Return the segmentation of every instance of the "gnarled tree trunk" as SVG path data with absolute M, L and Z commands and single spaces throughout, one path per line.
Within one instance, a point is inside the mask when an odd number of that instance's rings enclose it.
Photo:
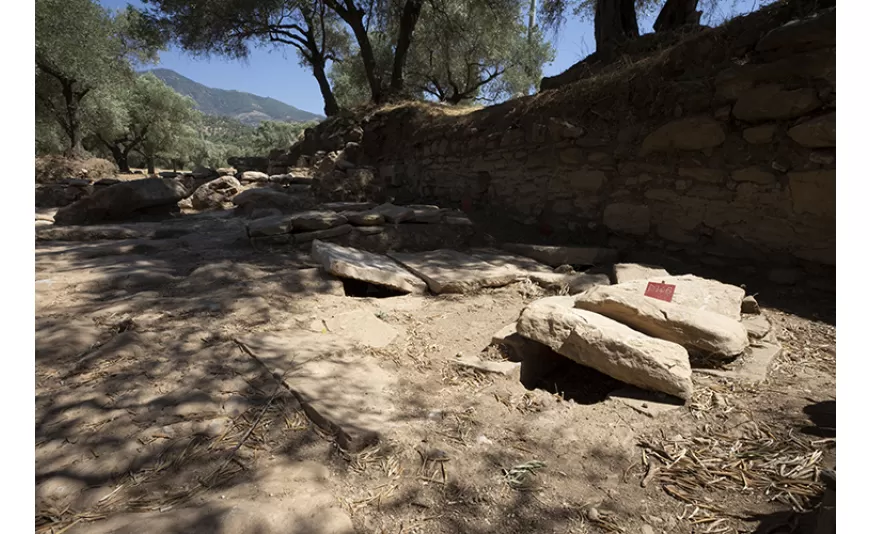
M 700 22 L 700 12 L 696 11 L 699 0 L 667 0 L 653 26 L 655 32 L 669 31 L 687 25 L 698 25 Z
M 400 93 L 404 87 L 404 79 L 403 74 L 408 52 L 412 41 L 412 37 L 423 6 L 423 0 L 406 0 L 401 16 L 391 78 L 390 91 L 393 95 Z
M 624 41 L 638 37 L 639 32 L 634 0 L 596 0 L 594 27 L 597 53 L 611 50 Z

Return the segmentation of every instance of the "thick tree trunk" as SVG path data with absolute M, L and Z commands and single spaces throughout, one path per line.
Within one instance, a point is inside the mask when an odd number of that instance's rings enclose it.
M 669 31 L 689 24 L 696 25 L 700 23 L 700 13 L 696 11 L 699 0 L 667 0 L 653 26 L 655 32 Z
M 152 156 L 146 156 L 147 173 L 150 175 L 155 174 L 155 166 L 154 157 Z
M 639 33 L 635 8 L 634 0 L 596 0 L 595 25 L 596 51 L 604 52 L 612 49 L 624 41 L 637 37 Z
M 129 174 L 131 170 L 129 166 L 128 157 L 129 151 L 125 150 L 120 147 L 116 145 L 111 145 L 107 144 L 112 156 L 119 168 L 120 172 Z
M 401 17 L 391 77 L 390 90 L 393 95 L 398 94 L 404 89 L 404 80 L 403 73 L 408 51 L 410 47 L 414 30 L 419 19 L 423 4 L 423 0 L 406 0 Z
M 317 82 L 324 101 L 324 112 L 327 117 L 335 116 L 339 113 L 340 107 L 333 92 L 326 73 L 325 66 L 325 60 L 323 58 L 312 60 L 311 65 L 314 76 Z
M 73 90 L 73 82 L 65 81 L 60 84 L 62 84 L 62 92 L 65 102 L 66 126 L 65 128 L 69 138 L 70 144 L 64 155 L 71 157 L 81 157 L 84 153 L 84 149 L 82 145 L 82 140 L 81 127 L 79 113 L 79 105 L 80 95 Z
M 349 25 L 357 41 L 370 89 L 373 103 L 380 104 L 383 100 L 383 91 L 382 82 L 373 51 L 364 22 L 364 11 L 357 7 L 352 0 L 329 0 L 327 4 Z

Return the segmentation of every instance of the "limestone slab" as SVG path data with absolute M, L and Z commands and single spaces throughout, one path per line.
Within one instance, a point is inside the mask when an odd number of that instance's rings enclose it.
M 675 285 L 675 289 L 672 302 L 701 310 L 714 312 L 736 320 L 740 319 L 743 299 L 745 295 L 745 290 L 739 287 L 713 280 L 691 275 L 672 276 L 652 277 L 652 281 Z M 627 282 L 617 283 L 619 287 L 628 289 L 637 294 L 641 295 L 645 292 L 649 279 L 640 279 Z
M 501 266 L 492 264 L 470 255 L 447 249 L 413 253 L 389 253 L 388 255 L 414 274 L 423 279 L 434 293 L 465 293 L 483 288 L 503 286 L 522 279 L 524 274 L 513 266 Z
M 653 391 L 658 391 L 687 400 L 691 398 L 693 389 L 688 354 L 684 348 L 677 344 L 648 336 L 602 315 L 573 307 L 574 297 L 548 297 L 534 302 L 524 309 L 517 324 L 517 330 L 522 336 L 546 344 L 558 353 L 578 363 L 595 369 L 625 383 Z
M 325 271 L 338 277 L 355 279 L 409 293 L 422 293 L 426 291 L 427 287 L 426 283 L 406 270 L 393 260 L 385 256 L 352 248 L 324 242 L 319 240 L 314 240 L 312 244 L 312 257 L 319 262 Z
M 614 249 L 597 247 L 550 246 L 529 244 L 507 243 L 501 246 L 506 250 L 529 257 L 552 267 L 558 267 L 562 265 L 579 265 L 588 266 L 615 262 L 618 256 L 618 251 Z
M 739 355 L 748 347 L 749 341 L 746 329 L 739 321 L 717 313 L 694 308 L 645 296 L 617 285 L 593 288 L 576 296 L 575 307 L 598 313 L 652 336 L 679 344 L 687 349 L 701 352 L 715 356 L 728 357 Z

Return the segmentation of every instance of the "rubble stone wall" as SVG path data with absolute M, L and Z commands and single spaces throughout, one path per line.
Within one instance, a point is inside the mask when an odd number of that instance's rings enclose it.
M 362 163 L 374 169 L 383 196 L 498 213 L 525 224 L 543 224 L 580 235 L 591 230 L 618 247 L 629 247 L 636 242 L 715 257 L 797 265 L 831 266 L 835 265 L 835 8 L 804 12 L 807 2 L 791 1 L 739 19 L 719 28 L 704 30 L 650 58 L 602 78 L 597 77 L 469 113 L 442 113 L 418 104 L 381 111 L 363 120 Z

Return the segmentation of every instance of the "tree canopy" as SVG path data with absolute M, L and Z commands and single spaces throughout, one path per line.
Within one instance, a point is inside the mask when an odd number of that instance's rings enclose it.
M 68 139 L 66 151 L 70 155 L 82 153 L 82 105 L 89 94 L 101 88 L 131 80 L 133 75 L 130 60 L 139 61 L 155 58 L 164 36 L 152 26 L 146 25 L 135 10 L 130 9 L 114 15 L 91 0 L 36 0 L 35 12 L 36 36 L 35 50 L 37 113 L 44 120 L 49 117 L 55 121 Z

